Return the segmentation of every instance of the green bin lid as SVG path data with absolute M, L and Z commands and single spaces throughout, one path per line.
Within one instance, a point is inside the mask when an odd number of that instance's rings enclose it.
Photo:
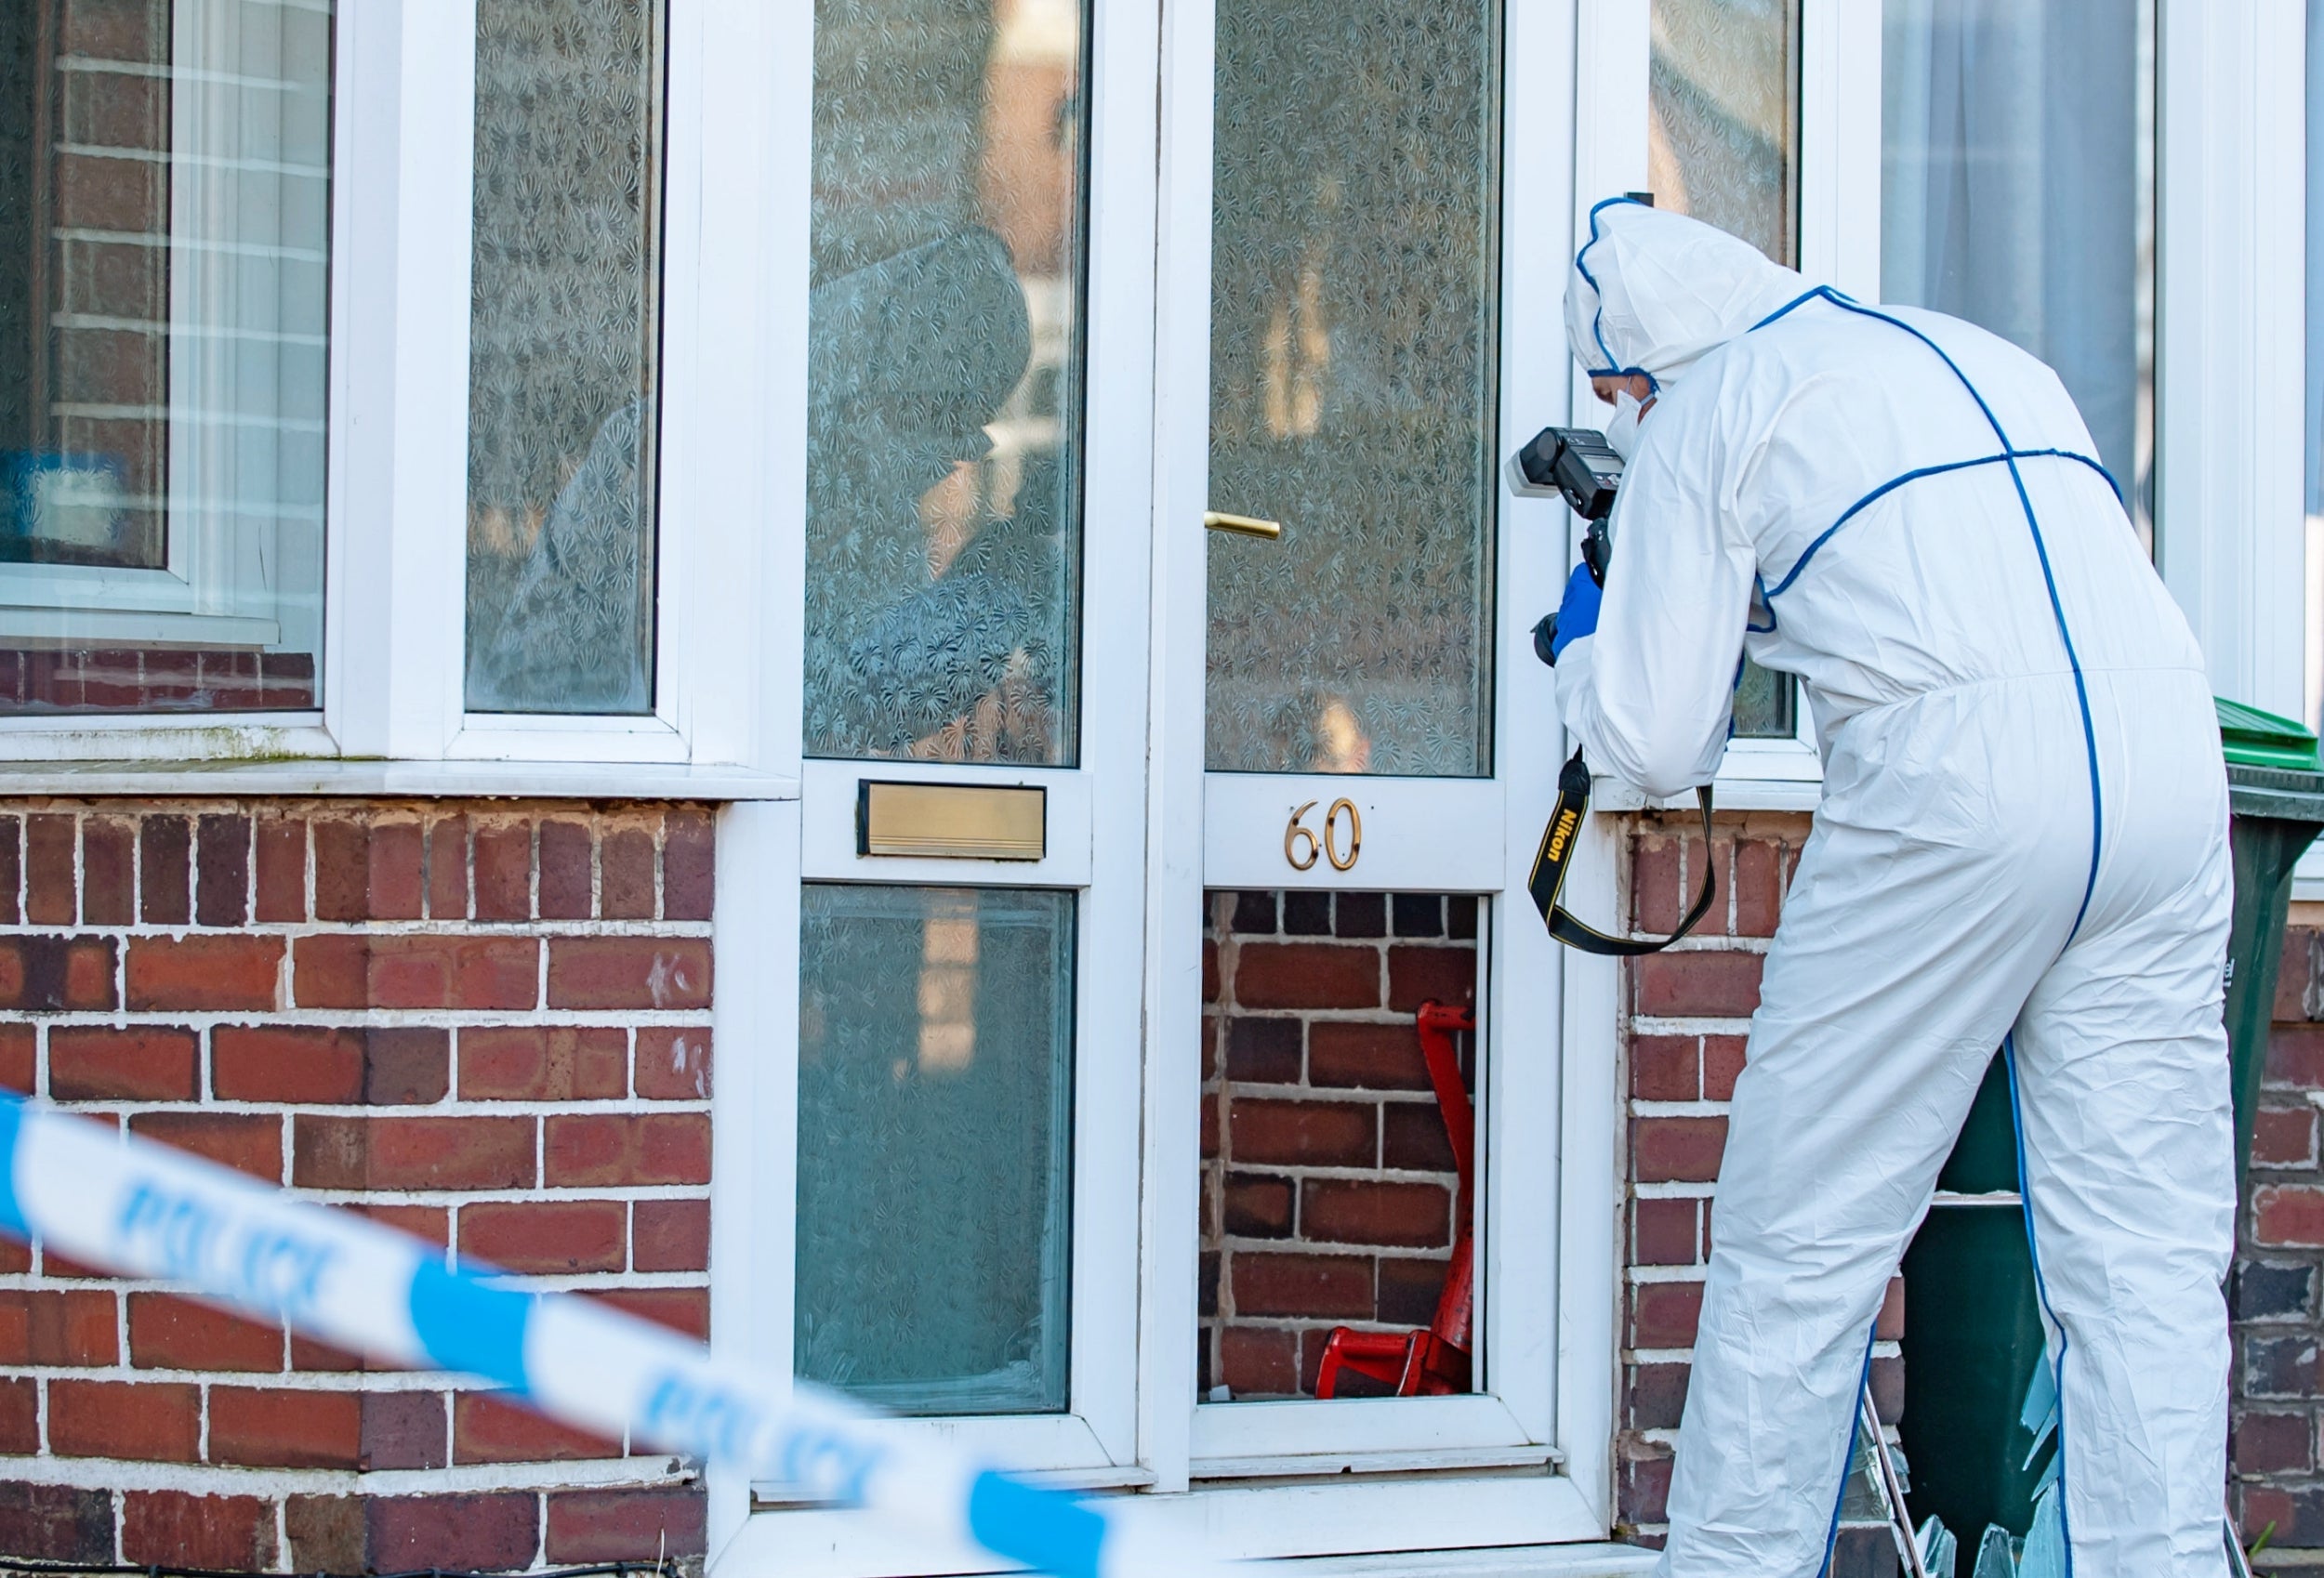
M 2225 698 L 2214 698 L 2225 759 L 2234 765 L 2314 772 L 2319 769 L 2318 739 L 2315 732 L 2291 720 Z

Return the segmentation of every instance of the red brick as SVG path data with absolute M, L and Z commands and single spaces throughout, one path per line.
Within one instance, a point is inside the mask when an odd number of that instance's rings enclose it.
M 1202 1002 L 1206 1005 L 1216 1005 L 1221 1001 L 1221 982 L 1217 944 L 1214 939 L 1205 938 L 1202 944 L 1201 967 L 1202 980 Z
M 1364 944 L 1252 942 L 1240 946 L 1235 967 L 1234 989 L 1237 1004 L 1248 1008 L 1311 1008 L 1364 1009 L 1378 1006 L 1381 1000 L 1380 950 Z
M 2253 1236 L 2259 1243 L 2272 1245 L 2304 1247 L 2324 1246 L 2324 1187 L 2292 1185 L 2262 1186 L 2252 1191 Z
M 271 1115 L 251 1115 L 186 1111 L 142 1112 L 130 1117 L 132 1133 L 185 1150 L 272 1183 L 282 1180 L 282 1126 L 280 1119 Z
M 532 916 L 532 828 L 529 822 L 502 822 L 477 825 L 473 835 L 473 874 L 477 920 L 529 920 Z
M 444 1395 L 437 1392 L 386 1391 L 361 1393 L 360 1423 L 361 1466 L 367 1470 L 439 1468 L 448 1466 L 446 1407 Z
M 532 1567 L 539 1546 L 538 1496 L 533 1492 L 494 1492 L 456 1494 L 366 1497 L 361 1503 L 367 1536 L 368 1571 L 400 1571 L 438 1569 L 481 1571 L 504 1571 Z
M 1308 1080 L 1313 1085 L 1356 1088 L 1422 1090 L 1431 1088 L 1427 1067 L 1420 1051 L 1416 1030 L 1410 1025 L 1317 1020 L 1308 1026 Z
M 2243 1412 L 2235 1421 L 2231 1436 L 2229 1459 L 2239 1475 L 2279 1474 L 2306 1474 L 2313 1470 L 2316 1461 L 2314 1423 L 2306 1414 L 2251 1411 Z
M 367 830 L 366 905 L 369 916 L 376 919 L 418 919 L 424 909 L 424 833 L 417 820 L 374 822 Z
M 191 1300 L 162 1293 L 134 1292 L 127 1295 L 130 1361 L 134 1367 L 205 1371 L 279 1372 L 284 1368 L 284 1334 L 278 1326 L 262 1325 Z
M 279 937 L 253 935 L 193 935 L 180 938 L 141 937 L 130 939 L 126 969 L 128 1006 L 134 1010 L 264 1010 L 275 1007 L 284 942 Z
M 1722 1116 L 1657 1116 L 1636 1119 L 1632 1129 L 1633 1175 L 1642 1182 L 1710 1182 L 1717 1177 L 1726 1133 L 1726 1119 Z
M 666 1113 L 637 1115 L 605 1114 L 552 1114 L 545 1120 L 546 1183 L 551 1187 L 708 1183 L 710 1129 L 706 1113 Z
M 293 944 L 293 999 L 299 1008 L 361 1008 L 366 1006 L 369 938 L 359 935 L 323 935 L 300 937 Z
M 450 1032 L 438 1027 L 407 1026 L 377 1026 L 364 1032 L 364 1101 L 376 1105 L 424 1105 L 439 1101 L 448 1093 L 450 1077 Z
M 1688 1364 L 1649 1364 L 1629 1365 L 1625 1389 L 1625 1426 L 1633 1430 L 1675 1429 L 1680 1423 L 1691 1373 Z
M 1236 1311 L 1245 1316 L 1293 1317 L 1321 1320 L 1346 1318 L 1369 1319 L 1374 1308 L 1372 1260 L 1364 1256 L 1260 1253 L 1244 1250 L 1234 1255 L 1231 1273 Z
M 209 1400 L 209 1457 L 212 1462 L 249 1466 L 355 1468 L 360 1461 L 361 1395 L 351 1391 L 290 1390 L 213 1385 Z
M 617 1027 L 467 1027 L 460 1032 L 459 1095 L 463 1100 L 564 1100 L 619 1098 L 627 1095 L 627 1035 Z
M 273 1502 L 259 1496 L 196 1495 L 176 1491 L 125 1492 L 122 1508 L 121 1550 L 126 1561 L 239 1571 L 263 1571 L 274 1566 L 277 1545 Z
M 59 1026 L 50 1032 L 49 1094 L 58 1100 L 191 1100 L 198 1094 L 198 1046 L 196 1033 L 187 1029 L 140 1025 L 124 1029 L 86 1026 Z
M 406 1205 L 373 1202 L 351 1207 L 362 1215 L 405 1234 L 421 1239 L 440 1248 L 448 1248 L 451 1241 L 450 1214 L 447 1207 Z
M 465 815 L 440 818 L 429 824 L 427 838 L 428 908 L 429 916 L 440 919 L 466 919 L 469 914 L 469 824 Z
M 295 1120 L 293 1181 L 297 1187 L 324 1189 L 463 1190 L 530 1187 L 535 1182 L 535 1120 L 528 1117 L 336 1117 L 301 1113 Z
M 190 1384 L 57 1380 L 48 1383 L 48 1432 L 51 1450 L 59 1456 L 119 1458 L 170 1462 L 193 1462 L 198 1457 L 200 1387 Z
M 1747 839 L 1736 842 L 1734 852 L 1735 886 L 1735 932 L 1739 935 L 1752 937 L 1773 937 L 1777 927 L 1782 895 L 1781 848 L 1773 842 L 1758 839 Z
M 634 1084 L 637 1096 L 654 1100 L 707 1100 L 712 1091 L 711 1065 L 712 1033 L 707 1026 L 688 1028 L 640 1027 L 636 1033 Z
M 371 1571 L 364 1508 L 371 1498 L 336 1495 L 292 1494 L 284 1499 L 284 1526 L 289 1540 L 293 1570 L 302 1572 L 359 1572 Z
M 1748 1042 L 1744 1036 L 1710 1035 L 1703 1038 L 1703 1097 L 1708 1099 L 1723 1101 L 1732 1099 L 1737 1080 L 1745 1065 Z
M 33 1364 L 58 1366 L 110 1366 L 118 1361 L 115 1298 L 112 1292 L 0 1290 L 0 1365 Z
M 191 918 L 191 828 L 187 819 L 181 816 L 147 815 L 140 820 L 139 846 L 140 916 L 148 924 L 184 925 Z
M 1634 1263 L 1644 1265 L 1684 1265 L 1697 1263 L 1699 1240 L 1699 1203 L 1691 1199 L 1639 1199 L 1633 1203 Z
M 12 816 L 0 816 L 0 925 L 14 926 L 20 924 L 20 916 L 18 898 L 21 875 L 21 827 L 20 819 Z
M 1680 891 L 1681 874 L 1680 841 L 1673 837 L 1641 834 L 1633 840 L 1631 854 L 1631 893 L 1634 928 L 1656 935 L 1666 935 L 1675 929 L 1683 912 Z
M 1477 956 L 1473 948 L 1393 946 L 1388 950 L 1389 1007 L 1399 1012 L 1416 1012 L 1423 1003 L 1432 1000 L 1450 1005 L 1465 1005 L 1474 1001 Z
M 552 1563 L 596 1563 L 702 1557 L 706 1547 L 706 1498 L 700 1485 L 677 1486 L 552 1492 L 548 1498 L 545 1558 Z
M 1618 1522 L 1631 1527 L 1666 1522 L 1673 1460 L 1668 1449 L 1642 1443 L 1626 1450 L 1619 1466 L 1618 1494 Z
M 459 1247 L 464 1266 L 471 1256 L 509 1271 L 541 1273 L 624 1270 L 628 1209 L 625 1202 L 607 1200 L 551 1200 L 473 1204 L 462 1208 L 458 1220 Z
M 2252 1165 L 2270 1167 L 2311 1167 L 2317 1161 L 2317 1110 L 2313 1108 L 2262 1108 L 2254 1114 L 2251 1157 Z M 52 1085 L 54 1080 L 52 1051 Z
M 250 878 L 251 821 L 243 815 L 205 815 L 199 820 L 196 836 L 196 922 L 206 927 L 241 927 L 248 920 Z
M 655 849 L 652 828 L 629 825 L 606 829 L 599 848 L 600 911 L 606 919 L 652 919 L 655 912 Z
M 680 1332 L 699 1340 L 707 1340 L 709 1330 L 708 1289 L 705 1287 L 614 1289 L 587 1295 L 613 1308 Z
M 710 816 L 696 811 L 673 811 L 665 818 L 663 866 L 663 916 L 672 920 L 709 920 L 712 916 L 715 892 L 714 828 Z
M 401 935 L 370 938 L 367 975 L 368 1006 L 390 1008 L 531 1009 L 538 1004 L 538 944 L 532 939 Z
M 1234 1102 L 1229 1117 L 1231 1151 L 1238 1163 L 1362 1166 L 1377 1164 L 1376 1109 L 1368 1105 L 1249 1099 Z
M 0 1024 L 0 1088 L 28 1094 L 34 1092 L 36 1071 L 36 1034 L 29 1024 Z
M 0 1454 L 29 1456 L 38 1453 L 38 1383 L 32 1378 L 0 1379 Z M 5 1498 L 11 1487 L 0 1483 L 0 1498 Z M 0 1513 L 0 1532 L 7 1528 L 6 1513 Z
M 315 919 L 325 921 L 352 922 L 369 919 L 369 830 L 360 822 L 333 816 L 311 822 Z
M 1292 1330 L 1228 1325 L 1220 1332 L 1220 1379 L 1235 1396 L 1288 1396 L 1300 1390 L 1298 1334 Z
M 487 1392 L 456 1393 L 453 1406 L 453 1455 L 456 1464 L 566 1461 L 621 1457 L 621 1443 L 555 1423 L 522 1404 Z
M 2303 927 L 2287 927 L 2283 934 L 2272 1018 L 2278 1021 L 2297 1021 L 2308 1019 L 2304 1005 L 2306 992 L 2317 966 L 2317 930 Z
M 25 819 L 26 840 L 25 919 L 32 924 L 71 926 L 77 920 L 75 862 L 75 820 L 69 815 L 33 814 Z
M 1711 875 L 1712 894 L 1703 925 L 1706 933 L 1733 934 L 1728 921 L 1733 841 L 1721 836 L 1707 849 L 1699 835 L 1685 837 L 1685 871 L 1682 898 L 1690 907 L 1701 888 L 1706 868 Z
M 1697 1098 L 1699 1087 L 1698 1037 L 1640 1035 L 1633 1036 L 1630 1050 L 1631 1097 L 1646 1100 L 1692 1100 Z
M 1443 1291 L 1447 1264 L 1442 1259 L 1391 1256 L 1380 1258 L 1376 1273 L 1378 1292 L 1377 1318 L 1381 1321 L 1412 1326 L 1429 1325 L 1433 1320 Z
M 1902 1357 L 1891 1356 L 1874 1359 L 1868 1378 L 1877 1417 L 1883 1424 L 1894 1425 L 1900 1421 L 1903 1408 L 1905 1381 Z
M 1631 1289 L 1628 1348 L 1653 1349 L 1690 1348 L 1694 1341 L 1701 1309 L 1703 1284 L 1698 1282 L 1641 1283 Z
M 1905 1334 L 1906 1308 L 1906 1289 L 1901 1274 L 1892 1278 L 1884 1289 L 1882 1305 L 1876 1320 L 1875 1335 L 1881 1341 L 1900 1341 Z
M 73 1010 L 109 1010 L 116 1006 L 115 980 L 116 940 L 109 937 L 13 936 L 0 939 L 0 1007 L 35 1013 Z
M 1456 1166 L 1441 1110 L 1433 1102 L 1393 1102 L 1381 1108 L 1382 1132 L 1380 1165 L 1393 1169 L 1452 1173 Z
M 110 1490 L 0 1480 L 0 1548 L 14 1557 L 99 1565 L 111 1564 L 114 1556 L 114 1512 Z
M 1449 1247 L 1452 1236 L 1450 1194 L 1445 1188 L 1433 1184 L 1311 1178 L 1303 1184 L 1301 1220 L 1301 1237 L 1312 1241 L 1425 1248 Z
M 82 826 L 82 916 L 85 925 L 126 925 L 135 919 L 135 822 L 118 820 L 91 818 Z
M 710 1006 L 711 957 L 708 940 L 625 937 L 552 938 L 548 943 L 548 997 L 550 1007 L 579 1009 L 699 1009 Z
M 1647 955 L 1632 964 L 1636 1012 L 1659 1017 L 1748 1018 L 1758 1005 L 1763 956 L 1751 953 L 1707 951 Z
M 631 1241 L 631 1269 L 642 1272 L 700 1271 L 707 1269 L 709 1250 L 709 1202 L 706 1200 L 640 1200 L 632 1208 Z
M 212 1089 L 218 1099 L 299 1104 L 353 1103 L 363 1098 L 364 1032 L 359 1030 L 308 1026 L 260 1025 L 219 1026 L 213 1030 L 211 1040 Z
M 298 819 L 263 818 L 257 822 L 254 840 L 256 901 L 253 917 L 259 922 L 297 922 L 307 919 L 307 822 Z
M 1231 1236 L 1284 1239 L 1292 1236 L 1296 1203 L 1295 1186 L 1289 1177 L 1235 1172 L 1227 1176 L 1221 1200 L 1223 1231 Z
M 542 919 L 588 919 L 593 915 L 593 835 L 588 823 L 566 819 L 549 819 L 540 823 L 538 849 L 538 913 Z

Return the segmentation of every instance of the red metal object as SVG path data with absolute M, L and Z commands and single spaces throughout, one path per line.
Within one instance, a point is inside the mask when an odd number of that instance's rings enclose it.
M 1471 1200 L 1473 1187 L 1474 1120 L 1472 1104 L 1460 1077 L 1455 1034 L 1475 1030 L 1474 1011 L 1429 1001 L 1419 1009 L 1417 1030 L 1422 1053 L 1459 1176 L 1455 1209 L 1459 1225 L 1444 1287 L 1430 1326 L 1403 1332 L 1364 1331 L 1343 1326 L 1333 1329 L 1327 1339 L 1315 1387 L 1318 1399 L 1335 1398 L 1343 1374 L 1349 1371 L 1394 1387 L 1396 1396 L 1446 1395 L 1470 1390 L 1473 1280 Z

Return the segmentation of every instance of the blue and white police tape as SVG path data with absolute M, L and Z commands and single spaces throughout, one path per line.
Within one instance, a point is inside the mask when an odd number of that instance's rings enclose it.
M 777 1480 L 821 1500 L 858 1507 L 943 1554 L 970 1544 L 1060 1578 L 1158 1578 L 1228 1570 L 1094 1506 L 982 1466 L 818 1387 L 713 1361 L 706 1346 L 572 1294 L 528 1294 L 444 1266 L 437 1247 L 343 1210 L 304 1201 L 187 1153 L 0 1092 L 0 1232 L 38 1241 L 77 1261 L 125 1276 L 171 1280 L 218 1304 L 395 1364 L 466 1372 L 508 1387 L 541 1413 L 574 1427 L 746 1466 L 754 1479 Z

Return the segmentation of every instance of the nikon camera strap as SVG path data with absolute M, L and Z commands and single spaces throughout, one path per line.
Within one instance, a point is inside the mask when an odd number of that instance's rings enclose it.
M 1707 861 L 1700 891 L 1672 935 L 1656 941 L 1609 936 L 1578 921 L 1558 903 L 1590 799 L 1591 776 L 1578 748 L 1562 769 L 1554 810 L 1542 837 L 1526 887 L 1554 940 L 1591 954 L 1632 957 L 1660 952 L 1685 936 L 1707 914 L 1714 896 L 1714 879 Z M 1706 851 L 1710 848 L 1712 826 L 1712 791 L 1708 785 L 1697 789 Z

